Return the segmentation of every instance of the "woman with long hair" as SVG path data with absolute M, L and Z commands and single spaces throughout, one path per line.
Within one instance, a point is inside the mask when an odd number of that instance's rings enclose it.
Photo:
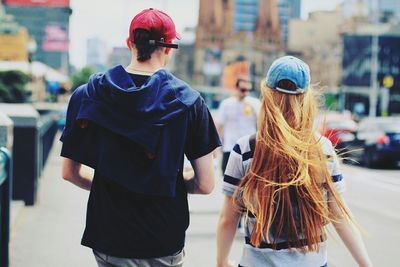
M 328 139 L 316 133 L 314 126 L 314 121 L 318 111 L 317 93 L 310 85 L 310 70 L 307 64 L 295 57 L 285 56 L 274 61 L 269 70 L 266 79 L 261 82 L 262 105 L 256 135 L 241 137 L 232 150 L 225 172 L 223 190 L 226 196 L 220 216 L 217 234 L 217 267 L 233 266 L 228 262 L 228 256 L 235 234 L 237 224 L 241 215 L 245 217 L 245 243 L 241 260 L 239 266 L 247 267 L 266 266 L 291 266 L 314 267 L 327 266 L 326 240 L 327 236 L 325 226 L 332 222 L 338 234 L 356 261 L 361 266 L 372 266 L 359 232 L 353 225 L 354 218 L 340 195 L 345 190 L 343 178 L 339 168 L 339 160 L 332 145 Z

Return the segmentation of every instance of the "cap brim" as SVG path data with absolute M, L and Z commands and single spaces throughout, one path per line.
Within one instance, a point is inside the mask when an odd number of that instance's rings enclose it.
M 278 91 L 283 93 L 288 94 L 295 95 L 302 94 L 306 91 L 304 89 L 298 88 L 294 90 L 290 90 L 281 88 L 279 87 L 274 87 L 276 88 L 272 88 Z

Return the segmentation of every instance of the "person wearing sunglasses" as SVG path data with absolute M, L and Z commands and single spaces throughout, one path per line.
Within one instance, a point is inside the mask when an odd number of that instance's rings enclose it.
M 222 174 L 224 174 L 230 153 L 237 139 L 246 135 L 255 133 L 258 113 L 261 105 L 260 101 L 256 98 L 249 95 L 252 90 L 252 82 L 246 77 L 240 76 L 237 80 L 235 88 L 232 96 L 222 101 L 219 107 L 218 113 L 217 126 L 222 143 L 222 159 L 221 164 Z

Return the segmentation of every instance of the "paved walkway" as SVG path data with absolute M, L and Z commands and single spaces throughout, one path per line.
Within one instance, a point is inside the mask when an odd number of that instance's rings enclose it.
M 60 144 L 56 139 L 55 144 L 50 156 L 39 185 L 38 198 L 37 202 L 32 208 L 13 203 L 13 217 L 11 233 L 10 254 L 10 267 L 97 267 L 91 250 L 79 244 L 84 227 L 86 204 L 88 196 L 88 192 L 80 189 L 65 181 L 61 177 L 61 160 L 59 156 Z M 221 183 L 219 182 L 212 196 L 190 196 L 191 218 L 191 224 L 187 233 L 186 260 L 185 266 L 194 267 L 215 266 L 215 234 L 218 217 L 218 211 L 221 206 L 222 197 L 221 190 Z M 233 250 L 233 258 L 238 262 L 241 253 L 240 240 L 236 240 Z

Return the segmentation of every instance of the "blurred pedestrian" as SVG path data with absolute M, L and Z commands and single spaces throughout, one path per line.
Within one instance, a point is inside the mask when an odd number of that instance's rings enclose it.
M 103 73 L 93 75 L 88 83 L 78 88 L 71 97 L 68 108 L 66 124 L 62 137 L 63 177 L 78 186 L 90 191 L 87 209 L 86 227 L 82 239 L 82 245 L 92 248 L 99 266 L 183 266 L 185 232 L 189 223 L 187 193 L 198 194 L 209 194 L 214 188 L 214 173 L 212 152 L 220 145 L 218 134 L 208 109 L 197 91 L 171 74 L 165 67 L 170 59 L 172 48 L 179 48 L 172 41 L 178 37 L 173 20 L 164 12 L 154 9 L 146 9 L 135 16 L 131 22 L 127 44 L 132 54 L 131 63 L 125 67 L 119 65 Z M 194 171 L 194 176 L 183 177 L 184 154 L 190 160 Z M 94 177 L 83 173 L 82 164 L 92 167 L 94 171 Z
M 257 115 L 258 115 L 261 103 L 258 99 L 248 95 L 252 89 L 252 82 L 246 77 L 238 77 L 234 91 L 234 95 L 222 101 L 218 111 L 218 119 L 217 126 L 222 142 L 222 160 L 221 165 L 222 173 L 224 174 L 226 166 L 231 150 L 239 138 L 243 136 L 255 133 L 257 126 Z
M 238 140 L 233 149 L 226 168 L 223 189 L 226 196 L 220 216 L 217 235 L 217 267 L 229 266 L 228 257 L 240 215 L 244 213 L 246 224 L 245 245 L 239 266 L 295 266 L 314 267 L 327 266 L 327 251 L 325 226 L 331 221 L 342 240 L 360 266 L 372 266 L 359 232 L 353 226 L 351 213 L 340 194 L 345 190 L 343 177 L 340 171 L 338 158 L 329 140 L 315 133 L 313 125 L 317 110 L 316 92 L 310 86 L 310 71 L 308 65 L 295 57 L 287 56 L 275 61 L 269 69 L 266 79 L 261 82 L 262 103 L 259 127 L 256 134 L 243 137 Z

